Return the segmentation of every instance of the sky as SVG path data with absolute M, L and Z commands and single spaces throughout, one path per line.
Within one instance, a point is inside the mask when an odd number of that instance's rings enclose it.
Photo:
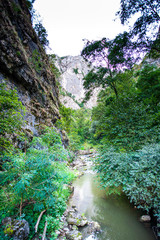
M 114 14 L 119 10 L 120 4 L 120 0 L 36 0 L 34 4 L 34 9 L 40 14 L 42 21 L 43 25 L 46 29 L 48 34 L 49 45 L 52 50 L 49 52 L 56 54 L 61 57 L 69 55 L 74 56 L 79 55 L 85 45 L 83 39 L 94 40 L 98 40 L 104 37 L 111 39 L 115 37 L 118 33 L 123 31 L 125 28 L 121 24 L 119 18 Z

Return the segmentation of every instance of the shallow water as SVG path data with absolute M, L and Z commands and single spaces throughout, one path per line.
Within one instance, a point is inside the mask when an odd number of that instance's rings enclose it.
M 95 175 L 91 173 L 86 173 L 85 175 L 75 181 L 73 185 L 75 190 L 71 200 L 70 204 L 74 204 L 78 208 L 79 212 L 84 213 L 88 220 L 93 221 L 97 221 L 101 226 L 102 231 L 95 236 L 88 236 L 85 231 L 85 228 L 82 230 L 84 239 L 89 240 L 95 239 L 100 240 L 155 240 L 154 236 L 149 224 L 145 225 L 138 220 L 143 213 L 138 211 L 130 204 L 128 200 L 124 195 L 120 196 L 112 196 L 107 197 L 104 190 L 98 189 L 98 184 L 95 179 Z

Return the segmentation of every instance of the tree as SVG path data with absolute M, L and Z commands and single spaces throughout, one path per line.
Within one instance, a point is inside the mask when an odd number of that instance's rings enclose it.
M 139 91 L 139 95 L 150 107 L 154 108 L 154 111 L 159 111 L 160 93 L 160 69 L 153 65 L 146 65 L 136 74 L 138 75 L 137 86 L 137 87 Z
M 137 18 L 132 28 L 130 28 L 130 33 L 129 31 L 130 36 L 136 45 L 142 49 L 148 50 L 149 49 L 153 48 L 160 52 L 160 48 L 159 44 L 153 44 L 153 43 L 157 38 L 159 42 L 160 26 L 158 30 L 158 26 L 160 19 L 160 4 L 159 0 L 121 0 L 121 4 L 120 11 L 117 12 L 117 14 L 120 18 L 122 24 L 124 24 L 128 23 L 128 21 L 132 16 L 137 14 Z
M 49 42 L 47 38 L 48 36 L 46 29 L 44 27 L 41 22 L 39 22 L 35 24 L 34 28 L 36 32 L 41 44 L 44 46 L 48 46 L 49 44 Z
M 116 37 L 114 40 L 109 40 L 105 38 L 101 40 L 97 41 L 87 41 L 85 48 L 82 51 L 81 55 L 95 67 L 84 77 L 84 87 L 87 91 L 86 92 L 86 96 L 85 100 L 88 100 L 94 88 L 99 87 L 105 88 L 110 87 L 114 92 L 118 99 L 117 83 L 118 79 L 117 74 L 123 70 L 132 67 L 135 62 L 137 58 L 133 60 L 132 53 L 129 48 L 132 44 L 129 37 L 126 32 Z

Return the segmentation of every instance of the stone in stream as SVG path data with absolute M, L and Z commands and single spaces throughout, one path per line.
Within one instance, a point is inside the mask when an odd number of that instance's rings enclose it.
M 99 232 L 101 228 L 98 222 L 93 221 L 89 223 L 87 227 L 88 228 L 87 232 L 91 234 L 92 233 Z
M 75 226 L 81 227 L 86 226 L 84 225 L 88 224 L 88 221 L 85 216 L 84 216 L 79 213 L 78 213 L 76 209 L 71 209 L 68 214 L 67 216 L 67 220 L 68 224 L 73 225 L 77 225 Z
M 82 239 L 82 234 L 77 230 L 73 230 L 67 233 L 66 234 L 67 239 L 70 240 L 82 240 L 83 238 Z
M 140 221 L 143 222 L 150 222 L 151 221 L 151 217 L 148 215 L 143 215 L 140 217 Z

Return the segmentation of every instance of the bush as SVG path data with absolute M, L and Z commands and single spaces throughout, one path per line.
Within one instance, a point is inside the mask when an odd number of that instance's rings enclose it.
M 24 122 L 23 115 L 25 110 L 21 102 L 19 101 L 18 96 L 16 90 L 11 89 L 7 89 L 7 86 L 3 83 L 1 83 L 0 86 L 0 158 L 2 158 L 4 154 L 9 153 L 13 147 L 13 145 L 12 138 L 13 134 L 18 136 L 22 135 L 21 130 L 22 125 Z
M 95 167 L 99 175 L 100 180 L 103 187 L 109 187 L 110 193 L 114 193 L 117 187 L 120 187 L 126 194 L 134 204 L 136 204 L 138 208 L 141 208 L 148 211 L 153 207 L 155 215 L 160 216 L 160 204 L 159 206 L 160 198 L 160 179 L 159 175 L 160 169 L 160 144 L 152 144 L 154 145 L 149 145 L 135 152 L 127 153 L 124 152 L 118 153 L 112 148 L 109 149 L 103 148 L 101 152 L 95 162 L 96 166 Z
M 6 170 L 0 173 L 0 178 L 2 186 L 0 193 L 0 207 L 1 213 L 6 213 L 2 215 L 10 216 L 13 215 L 23 217 L 29 221 L 33 234 L 33 228 L 41 211 L 47 209 L 46 218 L 49 224 L 50 234 L 53 235 L 55 230 L 59 227 L 60 218 L 64 211 L 66 206 L 66 201 L 69 194 L 68 190 L 63 186 L 69 183 L 73 179 L 73 175 L 67 167 L 65 162 L 68 158 L 68 152 L 63 148 L 60 137 L 54 128 L 46 128 L 43 134 L 39 137 L 35 137 L 26 153 L 22 153 L 15 156 L 10 157 L 10 161 L 6 162 L 3 167 Z M 45 217 L 44 217 L 40 226 L 40 232 L 44 227 Z

